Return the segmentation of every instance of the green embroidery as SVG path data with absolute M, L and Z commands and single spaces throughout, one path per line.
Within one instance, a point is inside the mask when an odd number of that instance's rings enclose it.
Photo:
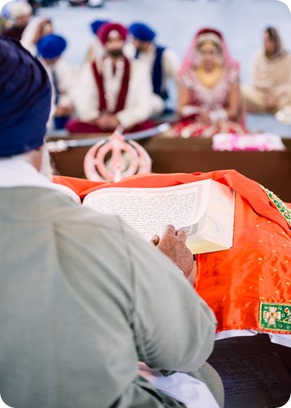
M 279 211 L 287 221 L 290 226 L 291 224 L 291 209 L 278 197 L 272 192 L 266 188 L 262 186 L 261 186 L 268 196 L 269 198 L 273 203 Z
M 291 304 L 287 305 L 274 303 L 260 303 L 260 327 L 270 330 L 274 330 L 287 331 L 291 333 Z

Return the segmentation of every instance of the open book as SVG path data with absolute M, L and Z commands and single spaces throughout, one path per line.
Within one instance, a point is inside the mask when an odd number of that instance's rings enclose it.
M 99 189 L 87 195 L 82 204 L 104 214 L 117 214 L 144 237 L 148 241 L 156 234 L 161 235 L 166 225 L 171 224 L 177 229 L 182 229 L 188 234 L 187 245 L 193 254 L 223 250 L 231 247 L 233 239 L 234 207 L 234 190 L 213 180 L 204 180 L 176 186 L 157 188 L 118 188 L 114 187 Z

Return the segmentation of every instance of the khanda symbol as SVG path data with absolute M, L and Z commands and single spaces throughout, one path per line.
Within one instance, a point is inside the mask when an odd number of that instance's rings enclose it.
M 151 169 L 151 160 L 144 148 L 132 140 L 126 141 L 122 135 L 121 130 L 117 128 L 109 138 L 101 140 L 89 149 L 84 159 L 84 171 L 85 175 L 89 180 L 96 181 L 107 181 L 116 182 L 126 177 L 138 174 L 150 173 Z

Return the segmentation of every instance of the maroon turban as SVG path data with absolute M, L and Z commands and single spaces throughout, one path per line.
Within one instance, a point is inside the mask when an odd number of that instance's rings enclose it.
M 100 40 L 102 44 L 105 44 L 107 41 L 109 34 L 113 31 L 117 31 L 123 40 L 125 41 L 127 36 L 128 31 L 127 28 L 120 24 L 116 23 L 104 23 L 97 32 L 97 35 Z

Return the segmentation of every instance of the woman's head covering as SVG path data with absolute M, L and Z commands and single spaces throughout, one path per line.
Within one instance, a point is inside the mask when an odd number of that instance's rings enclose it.
M 93 32 L 93 34 L 97 35 L 97 32 L 102 25 L 110 22 L 107 20 L 99 20 L 97 19 L 90 23 L 90 27 L 92 32 Z
M 43 145 L 46 129 L 46 125 L 49 115 L 51 103 L 51 85 L 45 70 L 39 61 L 36 60 L 28 51 L 23 48 L 19 42 L 5 37 L 0 37 L 0 148 L 0 157 L 6 157 L 20 154 L 34 150 Z
M 28 16 L 32 15 L 33 11 L 33 10 L 30 4 L 25 1 L 19 1 L 17 2 L 13 2 L 10 6 L 8 12 L 9 10 L 9 15 L 14 19 L 18 18 L 19 17 Z
M 199 48 L 204 42 L 208 41 L 213 43 L 220 49 L 223 61 L 226 66 L 239 70 L 239 63 L 232 58 L 229 51 L 222 33 L 218 30 L 214 28 L 209 27 L 205 27 L 197 32 L 193 40 L 182 61 L 180 72 L 181 75 L 191 67 L 195 67 L 199 66 L 200 60 Z
M 54 34 L 49 34 L 44 36 L 36 43 L 38 55 L 47 60 L 58 58 L 63 52 L 66 48 L 67 44 L 67 41 L 61 36 Z
M 103 45 L 106 43 L 109 35 L 112 31 L 116 31 L 121 37 L 125 42 L 127 35 L 128 32 L 126 27 L 118 23 L 106 23 L 102 25 L 98 31 L 97 35 Z
M 147 42 L 152 42 L 156 35 L 155 31 L 151 29 L 152 28 L 147 25 L 139 22 L 134 22 L 136 23 L 132 23 L 129 27 L 129 31 L 133 37 L 140 41 Z
M 278 31 L 275 27 L 271 26 L 270 26 L 266 28 L 264 32 L 269 35 L 270 40 L 274 42 L 275 46 L 275 49 L 273 54 L 271 55 L 267 55 L 267 58 L 272 59 L 280 58 L 281 57 L 287 53 L 285 49 L 284 48 L 280 35 Z
M 222 43 L 223 39 L 222 35 L 218 30 L 214 29 L 205 28 L 200 30 L 199 30 L 197 34 L 196 35 L 196 47 L 199 47 L 206 43 L 212 43 L 215 45 L 222 51 Z

